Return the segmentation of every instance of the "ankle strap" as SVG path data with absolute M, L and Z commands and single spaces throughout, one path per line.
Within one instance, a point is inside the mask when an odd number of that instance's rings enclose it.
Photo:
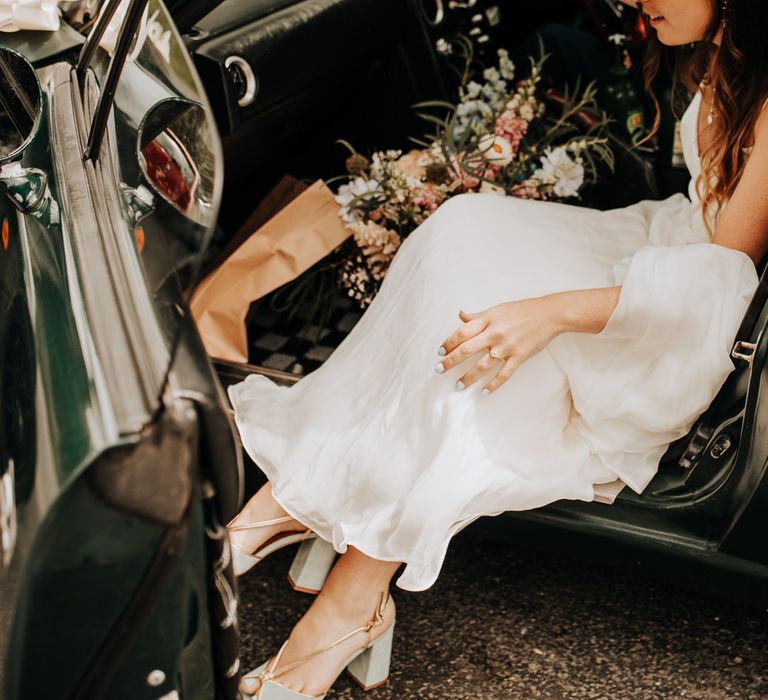
M 291 515 L 287 515 L 267 520 L 259 521 L 242 525 L 233 526 L 229 525 L 227 526 L 230 531 L 239 531 L 259 528 L 278 524 L 290 521 L 294 519 Z
M 260 681 L 259 690 L 268 681 L 298 666 L 307 660 L 340 644 L 361 631 L 367 633 L 366 642 L 362 648 L 367 649 L 371 644 L 371 629 L 383 625 L 383 613 L 390 599 L 389 590 L 380 592 L 379 600 L 372 620 L 346 634 L 335 641 L 319 649 L 313 651 L 278 669 L 276 667 L 279 660 L 288 642 L 286 640 L 278 652 L 267 665 L 265 669 L 256 676 Z

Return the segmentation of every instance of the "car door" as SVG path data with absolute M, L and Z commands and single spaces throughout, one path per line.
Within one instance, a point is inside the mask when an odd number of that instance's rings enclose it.
M 3 152 L 0 173 L 0 352 L 2 356 L 0 470 L 2 697 L 7 698 L 234 698 L 238 674 L 236 601 L 224 525 L 240 501 L 240 457 L 216 381 L 189 321 L 184 300 L 215 225 L 223 176 L 219 140 L 199 81 L 168 12 L 158 0 L 107 3 L 82 50 L 33 71 L 20 54 L 1 52 L 0 69 L 4 114 L 22 145 Z

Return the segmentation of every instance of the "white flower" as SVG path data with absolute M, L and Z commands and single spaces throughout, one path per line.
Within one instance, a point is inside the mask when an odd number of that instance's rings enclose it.
M 470 81 L 466 87 L 466 96 L 471 99 L 474 99 L 478 97 L 482 88 L 480 84 L 474 81 Z
M 379 188 L 379 184 L 377 180 L 373 179 L 365 179 L 361 177 L 357 177 L 340 187 L 334 201 L 343 206 L 338 213 L 344 221 L 349 222 L 358 221 L 360 218 L 360 213 L 354 210 L 350 210 L 348 206 L 355 198 L 372 194 Z
M 526 102 L 519 109 L 519 116 L 524 120 L 529 122 L 533 120 L 535 116 L 535 112 L 533 108 L 530 104 Z
M 442 37 L 437 40 L 436 45 L 436 51 L 440 54 L 445 56 L 449 56 L 453 54 L 453 45 L 444 38 Z
M 501 104 L 500 103 L 506 95 L 506 83 L 503 82 L 499 84 L 487 83 L 482 87 L 482 94 L 484 97 L 495 105 Z
M 507 80 L 511 80 L 514 78 L 515 68 L 514 64 L 509 58 L 508 50 L 503 49 L 499 49 L 497 53 L 499 57 L 499 70 L 501 77 Z
M 486 181 L 482 181 L 479 190 L 480 193 L 492 193 L 503 196 L 507 196 L 504 188 L 494 184 Z
M 574 161 L 569 155 L 566 147 L 562 146 L 554 149 L 547 149 L 541 159 L 542 167 L 537 175 L 544 181 L 554 185 L 553 189 L 555 194 L 560 197 L 570 197 L 577 196 L 580 188 L 584 182 L 584 169 L 582 165 Z
M 513 158 L 512 146 L 507 140 L 499 136 L 492 134 L 488 134 L 478 141 L 478 149 L 485 160 L 495 165 L 503 166 L 508 164 Z

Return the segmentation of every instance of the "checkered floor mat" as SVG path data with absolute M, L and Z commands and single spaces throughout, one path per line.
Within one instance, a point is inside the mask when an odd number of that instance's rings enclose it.
M 364 313 L 352 300 L 342 297 L 334 301 L 329 320 L 323 327 L 308 322 L 306 317 L 295 316 L 288 321 L 288 313 L 275 311 L 266 300 L 254 305 L 249 313 L 248 322 L 249 360 L 251 364 L 288 372 L 302 376 L 319 367 L 342 341 Z

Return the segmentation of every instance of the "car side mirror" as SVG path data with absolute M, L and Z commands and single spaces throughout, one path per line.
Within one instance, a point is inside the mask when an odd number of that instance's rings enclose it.
M 149 111 L 140 125 L 138 148 L 140 166 L 147 183 L 151 189 L 190 221 L 199 226 L 208 227 L 215 222 L 214 189 L 215 156 L 212 147 L 215 137 L 211 131 L 208 116 L 200 104 L 185 99 L 171 98 L 162 100 Z
M 41 89 L 35 70 L 26 58 L 8 47 L 0 46 L 0 160 L 2 164 L 21 159 L 24 150 L 32 140 L 39 126 L 41 113 Z
M 42 99 L 40 85 L 34 68 L 21 54 L 7 47 L 0 46 L 0 188 L 20 212 L 43 218 L 51 219 L 51 199 L 47 184 L 47 175 L 39 169 L 22 167 L 20 161 L 26 148 L 32 141 L 40 125 Z

